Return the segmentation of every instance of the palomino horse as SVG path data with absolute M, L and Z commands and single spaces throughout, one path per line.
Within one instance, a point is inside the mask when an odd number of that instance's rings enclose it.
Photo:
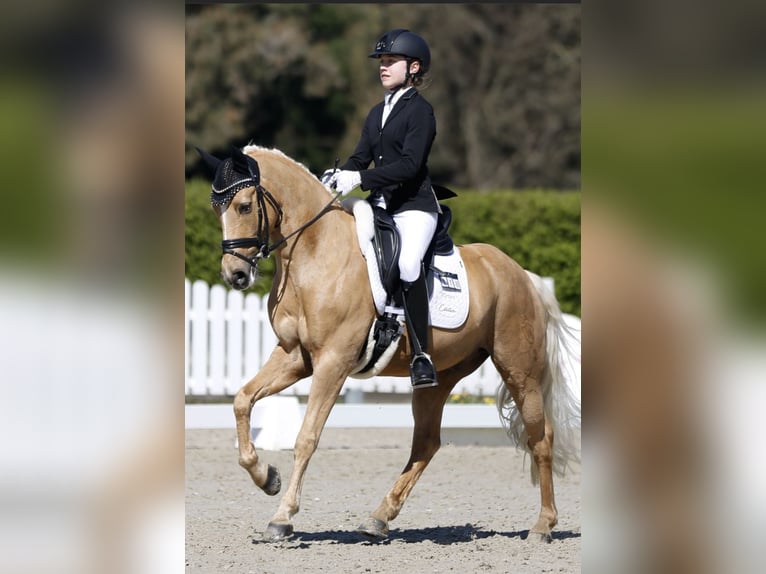
M 281 488 L 280 472 L 260 458 L 250 439 L 251 411 L 257 400 L 280 392 L 300 379 L 313 376 L 304 419 L 294 446 L 294 470 L 279 506 L 263 537 L 268 540 L 278 540 L 293 535 L 292 517 L 298 512 L 303 477 L 325 424 L 346 379 L 355 366 L 377 313 L 368 283 L 366 263 L 358 246 L 354 219 L 308 169 L 276 150 L 249 146 L 222 161 L 200 152 L 217 170 L 211 199 L 223 229 L 222 275 L 235 289 L 246 289 L 254 282 L 257 259 L 275 252 L 276 271 L 268 303 L 269 318 L 279 342 L 260 371 L 238 391 L 234 401 L 240 464 L 264 492 L 274 496 Z M 397 481 L 358 531 L 373 538 L 386 538 L 390 521 L 396 518 L 421 474 L 440 447 L 440 428 L 444 404 L 454 386 L 491 357 L 504 382 L 498 393 L 498 409 L 510 436 L 532 454 L 532 480 L 541 487 L 541 512 L 530 533 L 548 541 L 557 522 L 552 471 L 561 472 L 580 455 L 573 425 L 579 409 L 562 375 L 559 363 L 564 325 L 557 302 L 541 282 L 498 249 L 485 243 L 459 246 L 469 279 L 470 304 L 467 321 L 458 329 L 432 329 L 432 356 L 438 375 L 438 386 L 412 392 L 414 427 L 410 458 Z M 382 375 L 407 376 L 409 355 L 403 342 Z

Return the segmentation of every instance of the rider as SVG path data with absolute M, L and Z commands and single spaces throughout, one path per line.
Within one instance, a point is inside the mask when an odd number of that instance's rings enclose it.
M 429 320 L 428 295 L 422 261 L 435 231 L 440 208 L 432 187 L 427 161 L 436 132 L 435 118 L 432 105 L 416 91 L 430 67 L 430 50 L 424 39 L 409 30 L 395 28 L 380 37 L 369 57 L 378 59 L 381 85 L 386 89 L 384 100 L 371 109 L 364 124 L 359 141 L 354 152 L 340 170 L 328 170 L 322 176 L 323 183 L 345 194 L 357 187 L 370 192 L 369 202 L 386 210 L 392 215 L 400 236 L 402 247 L 399 262 L 403 307 L 411 345 L 410 377 L 414 388 L 437 386 L 436 373 L 428 351 Z

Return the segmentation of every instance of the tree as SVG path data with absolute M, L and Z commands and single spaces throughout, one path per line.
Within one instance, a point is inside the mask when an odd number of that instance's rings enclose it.
M 252 141 L 260 145 L 277 146 L 290 155 L 310 164 L 320 164 L 330 155 L 345 125 L 343 119 L 350 102 L 345 89 L 347 80 L 341 69 L 342 48 L 331 31 L 331 22 L 341 30 L 346 16 L 336 13 L 336 7 L 322 5 L 213 5 L 187 16 L 187 115 L 187 167 L 193 167 L 199 162 L 192 146 L 225 152 L 230 145 L 244 145 Z

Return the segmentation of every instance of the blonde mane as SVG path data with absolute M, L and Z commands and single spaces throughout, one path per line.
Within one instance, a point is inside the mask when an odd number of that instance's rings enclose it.
M 243 153 L 248 154 L 251 152 L 260 152 L 273 155 L 280 159 L 285 160 L 297 166 L 306 172 L 311 177 L 318 180 L 314 174 L 303 164 L 292 158 L 277 148 L 268 148 L 256 145 L 251 143 L 242 148 Z M 331 197 L 331 192 L 322 186 Z

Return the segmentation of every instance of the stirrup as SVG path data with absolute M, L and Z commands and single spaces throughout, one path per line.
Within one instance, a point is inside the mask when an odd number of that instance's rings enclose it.
M 414 355 L 410 363 L 410 372 L 411 384 L 413 388 L 425 388 L 437 386 L 438 382 L 435 369 L 429 355 L 425 353 Z M 415 366 L 417 362 L 418 367 Z

